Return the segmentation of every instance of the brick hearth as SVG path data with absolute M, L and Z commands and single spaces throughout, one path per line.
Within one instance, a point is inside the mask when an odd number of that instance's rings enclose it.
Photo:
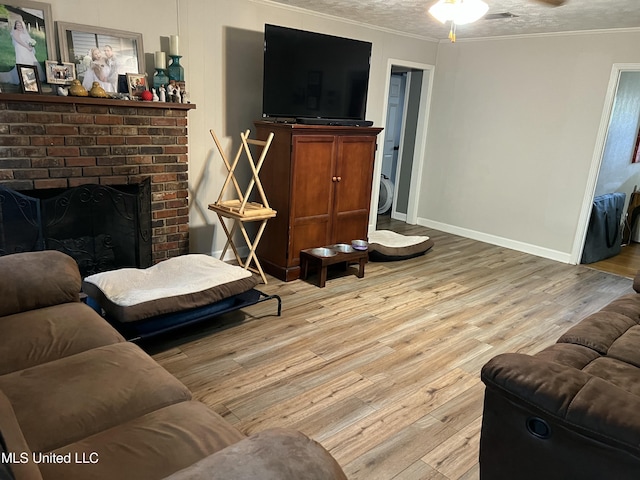
M 195 105 L 36 95 L 0 94 L 0 184 L 19 191 L 72 187 L 85 184 L 119 185 L 139 183 L 147 177 L 151 178 L 153 243 L 153 261 L 157 262 L 167 258 L 188 253 L 188 157 L 187 114 Z

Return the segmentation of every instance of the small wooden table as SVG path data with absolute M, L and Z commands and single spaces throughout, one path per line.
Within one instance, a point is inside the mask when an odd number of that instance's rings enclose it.
M 319 280 L 318 285 L 321 289 L 325 286 L 327 275 L 327 267 L 334 264 L 343 263 L 347 265 L 351 263 L 359 263 L 357 278 L 364 278 L 365 265 L 368 259 L 368 250 L 354 250 L 350 252 L 338 252 L 334 255 L 330 256 L 320 256 L 311 252 L 318 249 L 311 248 L 300 251 L 300 258 L 301 267 L 300 276 L 301 279 L 306 279 L 308 274 L 310 264 L 319 269 Z

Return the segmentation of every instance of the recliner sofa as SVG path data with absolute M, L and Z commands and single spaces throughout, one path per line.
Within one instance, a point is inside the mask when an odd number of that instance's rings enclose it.
M 174 479 L 285 479 L 346 480 L 340 466 L 321 445 L 297 431 L 280 429 L 269 430 L 247 437 L 202 403 L 192 400 L 190 391 L 135 344 L 128 342 L 97 313 L 79 300 L 81 280 L 77 265 L 72 258 L 55 250 L 0 256 L 0 435 L 1 459 L 0 478 L 39 479 Z
M 480 480 L 515 480 L 541 479 L 550 480 L 635 480 L 640 478 L 640 294 L 629 292 L 578 323 L 561 336 L 555 344 L 534 355 L 511 353 L 496 356 L 483 367 L 481 377 L 486 386 L 480 445 Z M 640 274 L 635 279 L 633 288 L 640 293 Z

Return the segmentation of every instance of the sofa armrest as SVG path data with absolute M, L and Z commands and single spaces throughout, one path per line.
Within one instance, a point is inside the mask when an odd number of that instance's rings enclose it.
M 497 388 L 505 395 L 529 407 L 540 411 L 571 428 L 580 430 L 582 434 L 595 437 L 604 442 L 628 448 L 636 454 L 640 454 L 640 445 L 638 441 L 640 434 L 640 396 L 634 395 L 599 377 L 593 376 L 578 369 L 523 354 L 505 354 L 495 357 L 482 368 L 482 379 L 488 388 Z
M 524 354 L 502 354 L 492 359 L 483 367 L 481 377 L 486 386 L 480 447 L 480 475 L 495 479 L 526 478 L 564 479 L 569 478 L 614 478 L 618 480 L 635 478 L 640 468 L 640 396 L 635 395 L 601 378 L 575 368 Z
M 346 476 L 334 458 L 318 443 L 298 431 L 286 429 L 271 429 L 253 435 L 237 443 L 233 444 L 166 478 L 166 480 L 293 480 L 347 480 Z
M 57 251 L 49 250 L 43 251 L 13 254 L 0 257 L 0 317 L 22 312 L 64 303 L 79 301 L 79 295 L 81 288 L 81 277 L 76 262 L 70 256 Z

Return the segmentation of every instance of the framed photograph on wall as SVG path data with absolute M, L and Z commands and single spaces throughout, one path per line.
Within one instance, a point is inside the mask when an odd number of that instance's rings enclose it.
M 37 67 L 33 65 L 22 65 L 18 64 L 16 67 L 19 75 L 20 84 L 22 93 L 40 93 L 42 92 L 40 80 Z
M 131 99 L 140 99 L 140 97 L 144 91 L 148 90 L 147 79 L 147 74 L 126 74 L 128 88 Z
M 19 91 L 22 84 L 17 65 L 32 65 L 37 71 L 40 78 L 45 79 L 44 63 L 47 59 L 55 57 L 55 37 L 50 4 L 27 0 L 6 0 L 5 4 L 0 2 L 0 86 L 4 92 Z
M 67 62 L 45 61 L 46 80 L 49 84 L 68 85 L 76 78 L 75 67 L 74 63 Z
M 75 65 L 76 75 L 86 89 L 90 90 L 93 83 L 97 81 L 107 93 L 118 91 L 118 76 L 126 74 L 145 74 L 145 67 L 142 34 L 91 26 L 61 22 L 57 22 L 57 26 L 61 60 Z

